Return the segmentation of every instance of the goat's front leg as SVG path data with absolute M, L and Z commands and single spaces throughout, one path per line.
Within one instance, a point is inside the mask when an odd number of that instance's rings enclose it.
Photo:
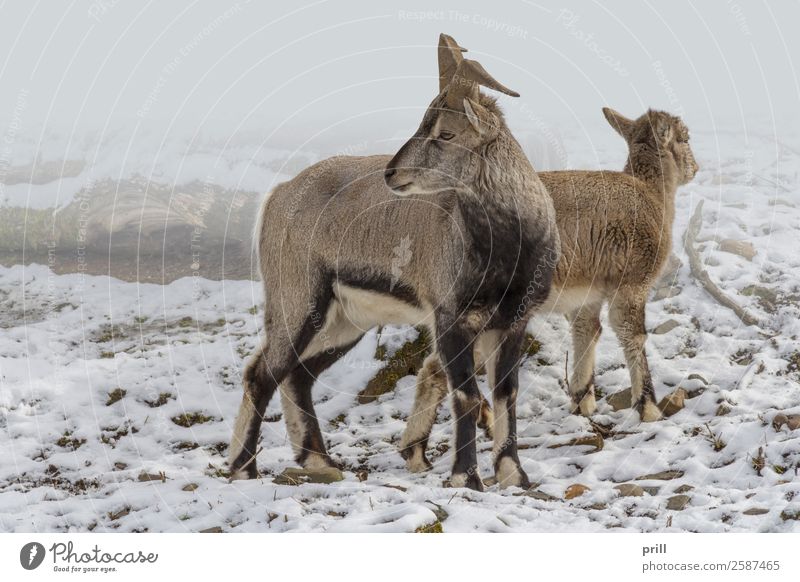
M 478 472 L 476 441 L 476 424 L 480 415 L 481 405 L 481 397 L 475 378 L 473 350 L 472 346 L 473 334 L 448 321 L 448 325 L 438 325 L 437 329 L 444 330 L 438 337 L 439 352 L 452 390 L 453 410 L 455 418 L 454 461 L 450 483 L 453 487 L 467 487 L 479 491 L 483 491 L 483 483 Z
M 530 487 L 530 482 L 521 465 L 518 454 L 517 442 L 516 405 L 519 382 L 519 366 L 522 341 L 524 337 L 523 333 L 513 332 L 506 335 L 500 342 L 495 359 L 493 388 L 494 420 L 493 431 L 494 439 L 493 454 L 496 479 L 501 488 L 512 486 L 518 486 L 526 489 Z

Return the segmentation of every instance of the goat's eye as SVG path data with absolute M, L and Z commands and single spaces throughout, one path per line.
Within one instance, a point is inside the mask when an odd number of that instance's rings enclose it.
M 455 135 L 453 132 L 447 131 L 441 131 L 437 139 L 447 141 L 451 140 Z

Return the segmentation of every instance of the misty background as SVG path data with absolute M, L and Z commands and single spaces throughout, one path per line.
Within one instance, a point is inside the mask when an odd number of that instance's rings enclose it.
M 4 5 L 0 31 L 0 263 L 46 261 L 56 270 L 85 269 L 134 278 L 110 260 L 114 252 L 178 261 L 151 274 L 154 281 L 197 272 L 218 277 L 228 252 L 228 276 L 247 276 L 246 257 L 255 209 L 260 195 L 314 161 L 333 154 L 392 153 L 412 133 L 438 87 L 436 44 L 440 31 L 451 34 L 501 82 L 522 94 L 519 99 L 501 97 L 510 125 L 537 169 L 623 167 L 625 146 L 608 127 L 600 111 L 606 105 L 634 118 L 651 106 L 681 115 L 693 131 L 693 145 L 706 172 L 722 174 L 724 159 L 742 158 L 755 167 L 778 167 L 783 151 L 797 145 L 800 86 L 793 58 L 800 53 L 800 41 L 793 29 L 800 20 L 800 4 L 758 1 L 601 3 L 597 2 L 337 2 L 192 2 L 168 3 L 97 0 L 93 2 L 14 2 Z M 98 263 L 80 259 L 95 253 Z

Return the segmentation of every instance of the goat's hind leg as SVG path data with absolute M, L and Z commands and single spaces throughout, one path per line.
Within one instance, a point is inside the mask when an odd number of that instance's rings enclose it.
M 572 372 L 569 387 L 573 407 L 572 412 L 588 417 L 592 415 L 596 409 L 594 378 L 595 350 L 602 330 L 599 317 L 602 303 L 594 303 L 585 305 L 566 316 L 570 322 L 573 341 L 573 357 Z
M 323 352 L 304 360 L 292 371 L 280 387 L 282 404 L 287 430 L 297 463 L 307 469 L 315 469 L 336 466 L 327 452 L 312 399 L 312 388 L 318 376 L 352 347 L 355 342 L 341 348 Z
M 248 479 L 257 477 L 256 455 L 261 426 L 266 408 L 278 385 L 297 362 L 297 357 L 289 339 L 273 336 L 251 358 L 244 371 L 243 378 L 244 393 L 235 424 L 229 450 L 229 460 L 231 479 Z
M 647 336 L 645 324 L 645 305 L 648 289 L 620 289 L 610 303 L 609 319 L 617 335 L 624 352 L 631 380 L 632 406 L 639 412 L 641 420 L 645 422 L 659 420 L 662 415 L 656 403 L 654 387 L 646 355 L 645 346 Z
M 289 437 L 295 456 L 296 461 L 306 469 L 316 469 L 336 466 L 328 454 L 313 403 L 312 390 L 317 377 L 353 347 L 363 334 L 345 315 L 339 302 L 334 300 L 327 311 L 324 323 L 311 340 L 304 351 L 302 361 L 289 375 L 280 387 L 284 416 Z

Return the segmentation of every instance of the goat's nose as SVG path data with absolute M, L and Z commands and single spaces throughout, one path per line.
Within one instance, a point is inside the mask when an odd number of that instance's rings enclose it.
M 393 177 L 396 173 L 396 169 L 392 168 L 390 169 L 386 169 L 384 173 L 384 176 L 386 180 L 387 180 Z

